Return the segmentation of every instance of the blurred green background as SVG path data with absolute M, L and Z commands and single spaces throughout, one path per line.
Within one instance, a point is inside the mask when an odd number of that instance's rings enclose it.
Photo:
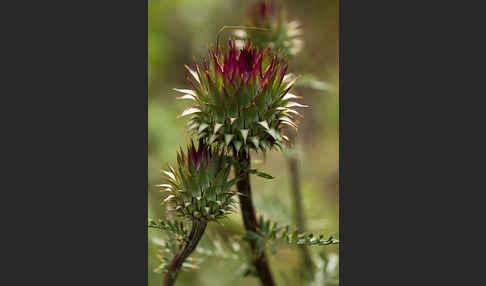
M 164 207 L 160 205 L 161 196 L 152 185 L 163 183 L 160 170 L 175 162 L 175 154 L 179 147 L 188 143 L 190 138 L 185 129 L 186 118 L 176 119 L 177 115 L 183 111 L 188 103 L 176 100 L 177 93 L 172 88 L 191 88 L 186 80 L 187 72 L 184 68 L 184 64 L 192 65 L 192 56 L 199 58 L 206 55 L 208 46 L 215 43 L 217 31 L 224 25 L 238 25 L 242 23 L 249 5 L 254 1 L 220 0 L 149 0 L 148 22 L 148 73 L 149 79 L 148 120 L 149 157 L 148 161 L 149 199 L 148 218 L 163 218 L 166 214 Z M 338 0 L 307 0 L 303 1 L 282 1 L 288 12 L 288 19 L 301 21 L 303 31 L 304 48 L 289 64 L 289 71 L 296 74 L 311 75 L 326 84 L 319 89 L 296 87 L 293 93 L 305 97 L 300 102 L 312 107 L 299 110 L 303 115 L 297 137 L 302 178 L 303 203 L 309 232 L 322 233 L 327 237 L 331 235 L 338 236 L 338 216 L 339 121 L 339 92 L 338 88 L 339 76 L 338 51 L 339 34 L 338 27 Z M 258 213 L 284 224 L 292 224 L 293 208 L 290 191 L 289 174 L 285 158 L 281 153 L 270 152 L 266 158 L 258 157 L 262 162 L 252 166 L 274 176 L 274 180 L 266 180 L 255 176 L 251 178 L 255 205 Z M 259 285 L 258 279 L 235 274 L 241 265 L 238 259 L 213 258 L 204 258 L 199 270 L 181 273 L 176 285 Z M 281 245 L 276 255 L 269 254 L 272 270 L 279 285 L 294 285 L 298 283 L 296 269 L 300 262 L 297 247 Z M 210 224 L 201 245 L 207 244 L 211 237 L 228 237 L 243 233 L 240 214 L 236 213 L 222 222 L 224 227 L 215 223 Z M 149 264 L 148 273 L 150 286 L 161 285 L 162 274 L 153 272 L 161 262 L 156 256 L 159 241 L 164 238 L 164 234 L 154 230 L 149 230 Z M 327 257 L 338 254 L 338 246 L 312 246 L 311 251 L 316 254 L 324 251 Z M 222 41 L 232 35 L 230 31 L 222 33 Z

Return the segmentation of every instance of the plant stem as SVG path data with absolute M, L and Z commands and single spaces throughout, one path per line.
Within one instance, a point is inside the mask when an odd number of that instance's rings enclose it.
M 299 161 L 295 154 L 291 154 L 287 159 L 290 173 L 291 185 L 291 192 L 293 200 L 293 204 L 295 205 L 295 222 L 299 232 L 305 232 L 307 228 L 306 227 L 305 220 L 303 212 L 302 201 L 301 188 L 299 166 Z M 299 248 L 304 267 L 301 268 L 306 270 L 305 272 L 309 273 L 310 278 L 312 278 L 314 274 L 314 264 L 311 257 L 308 247 L 305 245 L 299 245 Z M 304 275 L 304 271 L 302 272 Z
M 251 187 L 248 172 L 238 167 L 235 170 L 236 176 L 241 176 L 242 179 L 237 182 L 237 188 L 239 193 L 242 193 L 239 196 L 240 204 L 244 226 L 247 231 L 256 231 L 258 226 L 255 210 L 252 201 Z M 265 286 L 273 286 L 275 285 L 265 253 L 259 256 L 256 256 L 256 246 L 254 242 L 251 243 L 251 248 L 256 257 L 255 257 L 253 262 L 262 285 Z M 250 167 L 250 155 L 243 150 L 238 155 L 239 164 L 243 166 Z
M 203 234 L 205 230 L 207 225 L 207 221 L 201 220 L 194 220 L 192 226 L 190 234 L 187 242 L 182 245 L 172 260 L 168 267 L 168 272 L 165 277 L 163 283 L 164 286 L 170 286 L 174 285 L 175 281 L 184 261 L 189 257 L 196 247 Z

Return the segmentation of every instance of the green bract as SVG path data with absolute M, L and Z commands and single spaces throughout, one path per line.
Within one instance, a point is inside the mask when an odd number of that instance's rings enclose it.
M 283 60 L 276 55 L 270 57 L 270 49 L 252 48 L 249 40 L 243 50 L 237 50 L 232 40 L 226 52 L 219 49 L 209 49 L 209 60 L 205 59 L 202 71 L 196 63 L 195 71 L 186 66 L 192 77 L 188 78 L 195 90 L 179 89 L 174 90 L 185 94 L 178 99 L 189 99 L 196 102 L 178 116 L 191 116 L 188 126 L 190 131 L 194 133 L 200 138 L 206 139 L 209 145 L 215 141 L 219 147 L 226 147 L 236 152 L 245 149 L 248 153 L 249 149 L 265 151 L 274 146 L 281 146 L 284 140 L 289 140 L 283 133 L 285 125 L 297 129 L 294 115 L 301 115 L 292 108 L 306 106 L 292 101 L 300 97 L 288 92 L 298 78 L 290 74 L 286 74 L 287 66 Z
M 212 221 L 223 217 L 232 211 L 232 209 L 236 202 L 232 197 L 236 192 L 230 190 L 232 186 L 236 183 L 237 179 L 228 180 L 231 167 L 230 161 L 225 156 L 219 148 L 210 146 L 200 139 L 198 148 L 196 148 L 193 141 L 187 148 L 187 155 L 181 150 L 177 155 L 178 164 L 176 169 L 169 167 L 170 171 L 163 171 L 168 178 L 168 184 L 156 185 L 163 188 L 162 192 L 167 192 L 168 196 L 163 201 L 169 204 L 180 216 L 192 220 L 203 220 Z

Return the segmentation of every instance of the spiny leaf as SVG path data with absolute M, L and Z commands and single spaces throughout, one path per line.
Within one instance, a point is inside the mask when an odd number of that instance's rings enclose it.
M 228 146 L 232 139 L 233 139 L 234 135 L 232 134 L 225 134 L 225 142 L 227 146 Z
M 286 106 L 287 108 L 294 107 L 310 107 L 307 105 L 303 105 L 296 102 L 288 102 Z
M 212 135 L 211 136 L 208 141 L 208 144 L 212 144 L 217 138 L 218 136 L 214 134 Z
M 178 118 L 188 115 L 196 113 L 201 112 L 201 110 L 195 107 L 190 107 L 185 110 L 179 115 L 178 114 Z
M 264 127 L 264 128 L 268 130 L 269 128 L 267 121 L 262 121 L 257 123 L 259 124 Z
M 186 94 L 192 95 L 195 99 L 197 96 L 194 90 L 184 89 L 179 89 L 175 88 L 172 90 L 174 90 L 181 93 Z
M 173 187 L 169 184 L 159 184 L 154 186 L 156 186 L 157 187 L 169 188 Z
M 299 99 L 297 98 L 302 98 L 301 96 L 297 96 L 293 94 L 289 93 L 288 93 L 280 100 L 287 100 L 295 98 Z
M 278 241 L 285 241 L 289 244 L 300 245 L 317 245 L 321 246 L 333 244 L 339 244 L 339 240 L 334 240 L 332 236 L 325 241 L 323 233 L 316 237 L 312 234 L 299 233 L 297 230 L 290 232 L 290 225 L 280 226 L 275 222 L 273 222 L 269 219 L 265 221 L 261 215 L 260 218 L 260 226 L 256 232 L 246 232 L 243 237 L 244 239 L 255 243 L 261 247 L 269 241 L 272 243 L 272 253 L 275 254 L 277 250 Z M 260 249 L 258 254 L 261 254 L 263 250 Z
M 167 202 L 169 201 L 176 196 L 173 195 L 170 195 L 162 201 Z
M 251 137 L 250 136 L 250 140 L 255 146 L 257 149 L 259 146 L 259 139 L 255 136 Z
M 249 131 L 249 129 L 240 129 L 240 131 L 244 140 L 244 141 L 246 145 L 246 141 Z
M 188 239 L 188 231 L 184 228 L 184 224 L 182 222 L 167 220 L 159 220 L 158 223 L 153 220 L 149 220 L 148 228 L 152 228 L 162 230 L 164 230 L 177 237 L 177 239 L 183 241 L 187 241 Z
M 249 173 L 254 174 L 261 177 L 268 179 L 274 179 L 274 177 L 270 175 L 263 172 L 261 172 L 255 169 L 253 169 L 248 171 Z
M 216 123 L 214 127 L 214 134 L 216 134 L 219 129 L 224 125 L 220 123 Z
M 172 172 L 166 171 L 162 171 L 173 180 L 176 180 L 175 176 Z
M 240 141 L 234 141 L 233 144 L 235 146 L 236 152 L 240 152 L 239 151 L 242 145 L 242 142 Z
M 194 100 L 196 99 L 193 95 L 187 94 L 184 95 L 179 97 L 176 97 L 176 99 L 189 99 Z
M 186 65 L 184 65 L 185 67 L 191 74 L 198 83 L 201 84 L 200 80 L 196 72 L 194 71 Z
M 205 123 L 201 123 L 201 125 L 199 127 L 198 132 L 200 133 L 205 129 L 208 127 L 209 127 L 209 125 Z

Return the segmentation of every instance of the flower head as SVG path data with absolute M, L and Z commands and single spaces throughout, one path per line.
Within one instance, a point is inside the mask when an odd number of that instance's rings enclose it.
M 258 27 L 270 29 L 271 30 L 266 32 L 251 30 L 236 30 L 234 34 L 240 41 L 246 39 L 252 39 L 255 45 L 262 47 L 270 46 L 274 52 L 278 51 L 281 53 L 291 55 L 295 55 L 300 52 L 303 46 L 303 42 L 300 38 L 302 32 L 299 22 L 295 21 L 287 22 L 285 10 L 273 0 L 259 0 L 252 5 L 247 18 L 246 25 L 252 27 Z
M 233 206 L 237 203 L 233 198 L 234 192 L 229 189 L 236 183 L 237 179 L 228 180 L 231 165 L 221 150 L 217 148 L 213 148 L 200 139 L 197 148 L 193 142 L 187 146 L 187 153 L 181 149 L 177 156 L 177 169 L 170 167 L 168 171 L 163 171 L 167 178 L 168 183 L 159 185 L 168 195 L 163 202 L 168 204 L 182 217 L 192 220 L 203 220 L 212 221 L 223 217 L 232 211 Z
M 203 142 L 199 144 L 198 148 L 196 148 L 193 140 L 187 148 L 187 158 L 182 150 L 177 154 L 177 158 L 179 166 L 185 166 L 188 170 L 192 170 L 197 171 L 203 168 L 206 168 L 212 158 L 211 150 L 209 146 Z
M 271 18 L 278 17 L 280 13 L 280 7 L 277 7 L 276 3 L 273 1 L 258 1 L 251 6 L 251 9 L 253 13 L 251 15 L 255 23 L 256 22 L 263 21 L 261 22 L 267 21 Z
M 290 100 L 300 98 L 289 92 L 297 78 L 287 73 L 287 66 L 284 59 L 276 55 L 272 56 L 269 49 L 253 48 L 250 40 L 241 51 L 236 48 L 234 42 L 230 40 L 227 51 L 216 49 L 210 49 L 208 59 L 204 60 L 203 70 L 196 63 L 195 70 L 186 66 L 191 76 L 189 81 L 195 90 L 179 89 L 174 89 L 184 94 L 180 99 L 189 99 L 195 101 L 195 104 L 187 108 L 180 116 L 190 115 L 189 129 L 199 137 L 206 139 L 209 144 L 215 142 L 222 147 L 227 147 L 236 152 L 244 148 L 247 152 L 251 149 L 264 151 L 274 146 L 280 146 L 287 138 L 283 133 L 284 126 L 289 126 L 298 129 L 293 116 L 300 115 L 293 107 L 306 107 Z

